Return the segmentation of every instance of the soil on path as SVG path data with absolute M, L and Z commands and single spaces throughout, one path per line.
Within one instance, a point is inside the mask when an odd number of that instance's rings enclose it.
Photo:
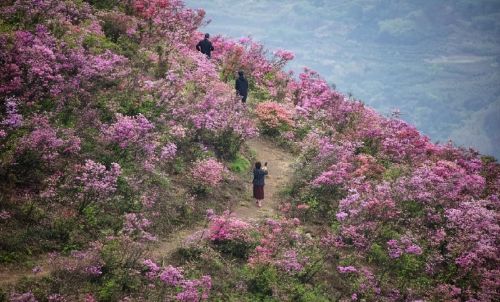
M 265 198 L 262 204 L 262 208 L 258 208 L 255 203 L 249 204 L 241 203 L 233 211 L 236 217 L 246 221 L 252 221 L 259 220 L 263 218 L 275 216 L 277 207 L 280 201 L 279 193 L 288 182 L 292 173 L 292 169 L 291 165 L 293 161 L 293 155 L 278 147 L 270 141 L 263 138 L 257 138 L 248 142 L 249 147 L 256 152 L 256 159 L 263 164 L 266 162 L 268 163 L 268 175 L 265 181 Z M 248 190 L 252 192 L 251 176 L 248 183 Z

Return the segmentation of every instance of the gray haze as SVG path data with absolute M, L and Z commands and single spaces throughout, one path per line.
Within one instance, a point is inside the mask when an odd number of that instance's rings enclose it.
M 186 5 L 195 8 L 204 8 L 211 23 L 204 30 L 214 35 L 219 34 L 236 38 L 249 35 L 262 42 L 271 50 L 282 48 L 293 51 L 297 57 L 289 67 L 298 73 L 304 65 L 314 69 L 341 91 L 349 93 L 386 115 L 396 108 L 400 109 L 403 118 L 415 125 L 434 140 L 442 142 L 451 139 L 458 145 L 475 148 L 485 154 L 500 156 L 500 0 L 304 0 L 290 1 L 256 0 L 186 0 Z

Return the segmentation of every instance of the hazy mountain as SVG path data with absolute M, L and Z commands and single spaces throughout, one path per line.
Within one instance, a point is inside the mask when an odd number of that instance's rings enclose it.
M 203 7 L 207 12 L 207 18 L 213 20 L 205 29 L 209 32 L 234 37 L 250 35 L 266 44 L 269 49 L 283 48 L 295 51 L 296 58 L 290 67 L 299 72 L 302 66 L 308 66 L 318 71 L 341 91 L 348 92 L 372 106 L 382 113 L 388 114 L 395 108 L 399 108 L 403 118 L 414 124 L 435 141 L 445 141 L 451 139 L 460 145 L 472 146 L 484 153 L 500 156 L 500 0 L 425 0 L 417 1 L 373 0 L 303 0 L 293 1 L 247 0 L 236 1 L 222 0 L 187 0 L 187 4 L 192 7 Z

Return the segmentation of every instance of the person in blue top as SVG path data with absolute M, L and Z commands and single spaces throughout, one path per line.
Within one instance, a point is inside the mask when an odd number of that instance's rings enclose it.
M 203 40 L 199 41 L 200 42 L 196 45 L 196 49 L 204 54 L 210 59 L 211 57 L 211 52 L 214 51 L 214 48 L 210 40 L 209 39 L 210 35 L 207 33 L 206 33 Z
M 262 207 L 262 202 L 264 198 L 264 194 L 265 176 L 268 175 L 267 166 L 267 162 L 265 163 L 263 168 L 261 162 L 256 162 L 255 167 L 253 171 L 253 195 L 256 200 L 257 205 L 259 208 Z

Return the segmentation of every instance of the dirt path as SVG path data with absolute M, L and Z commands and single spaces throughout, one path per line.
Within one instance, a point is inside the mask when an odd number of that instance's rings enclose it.
M 24 277 L 41 277 L 48 276 L 51 271 L 49 262 L 47 256 L 44 256 L 39 259 L 35 263 L 32 268 L 26 266 L 14 265 L 8 265 L 0 268 L 0 289 L 5 288 L 12 284 L 14 284 L 21 280 Z M 37 272 L 32 271 L 36 267 L 41 270 Z
M 254 202 L 250 202 L 243 201 L 236 205 L 232 210 L 234 216 L 245 221 L 253 222 L 276 215 L 280 199 L 279 194 L 283 187 L 289 180 L 292 170 L 291 164 L 294 160 L 292 154 L 286 152 L 267 139 L 261 138 L 257 138 L 247 142 L 248 146 L 255 152 L 257 161 L 268 162 L 268 168 L 269 174 L 265 181 L 265 197 L 262 208 L 258 208 Z M 185 240 L 190 237 L 201 236 L 205 225 L 198 225 L 188 229 L 182 230 L 163 240 L 151 251 L 150 256 L 156 259 L 161 258 L 166 259 L 176 249 L 184 245 Z M 247 190 L 251 195 L 252 192 L 251 175 L 249 175 Z
M 257 138 L 248 142 L 249 147 L 254 150 L 256 154 L 256 159 L 264 164 L 264 162 L 268 162 L 268 168 L 269 174 L 266 178 L 265 193 L 265 197 L 262 208 L 258 209 L 254 203 L 250 204 L 242 203 L 237 206 L 234 210 L 235 216 L 247 221 L 253 221 L 268 217 L 273 217 L 276 213 L 276 209 L 279 203 L 280 199 L 278 195 L 288 181 L 292 171 L 291 165 L 293 161 L 293 156 L 278 147 L 270 141 L 262 138 Z M 249 179 L 248 191 L 252 192 L 252 188 L 251 179 Z

